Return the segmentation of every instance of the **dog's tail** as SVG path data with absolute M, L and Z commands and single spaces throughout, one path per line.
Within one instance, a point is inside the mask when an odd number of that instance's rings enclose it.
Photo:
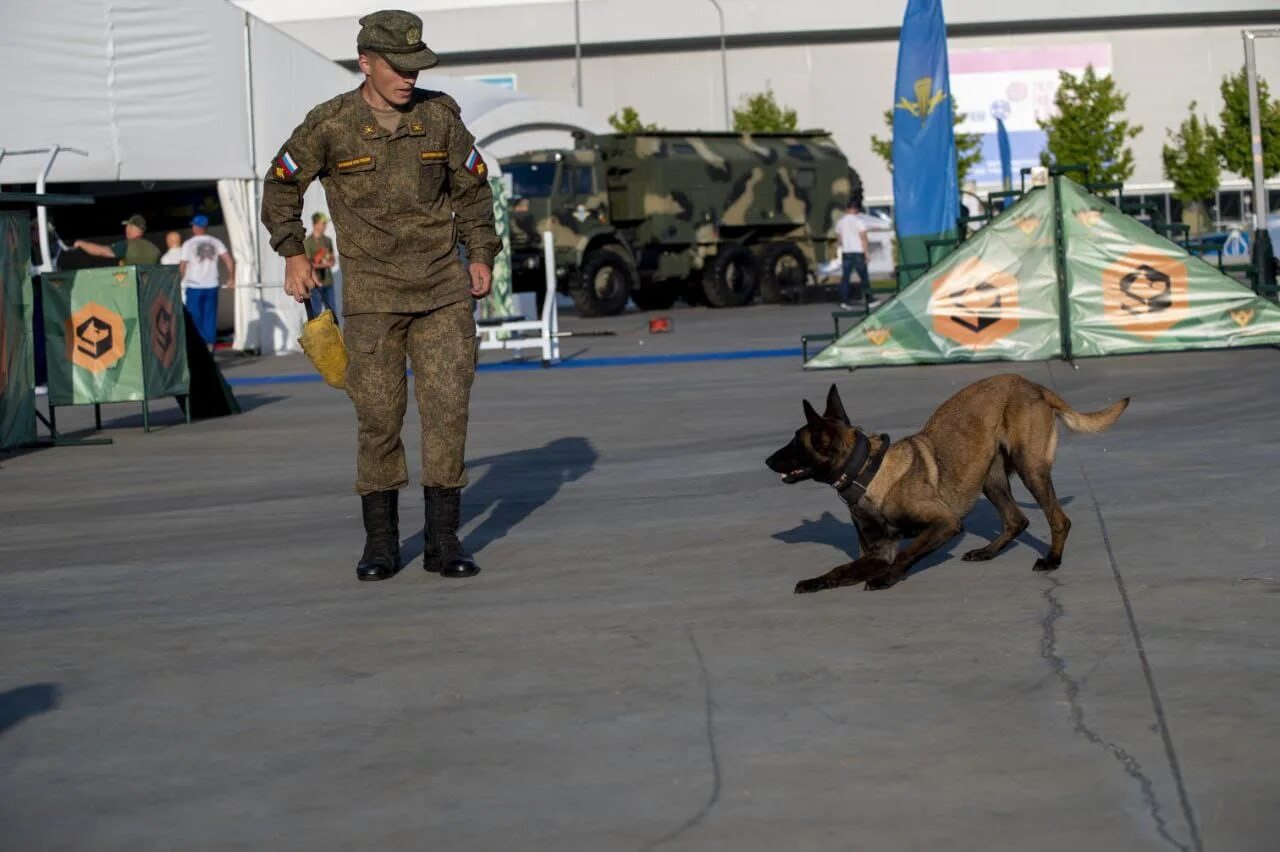
M 1126 397 L 1107 408 L 1100 411 L 1089 413 L 1077 412 L 1057 394 L 1042 385 L 1041 390 L 1045 402 L 1061 417 L 1064 424 L 1073 431 L 1084 433 L 1099 433 L 1107 430 L 1116 422 L 1128 406 L 1130 399 Z

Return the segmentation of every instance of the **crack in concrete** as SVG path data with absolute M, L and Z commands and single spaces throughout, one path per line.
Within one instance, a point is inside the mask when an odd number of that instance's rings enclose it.
M 1110 753 L 1122 766 L 1126 774 L 1136 781 L 1159 834 L 1170 844 L 1183 852 L 1191 852 L 1190 848 L 1173 837 L 1170 833 L 1151 779 L 1145 774 L 1138 760 L 1119 745 L 1102 737 L 1086 723 L 1083 706 L 1080 697 L 1080 684 L 1068 673 L 1066 661 L 1057 647 L 1056 623 L 1066 613 L 1055 592 L 1063 585 L 1054 576 L 1046 576 L 1050 584 L 1045 590 L 1043 596 L 1048 606 L 1041 623 L 1042 631 L 1039 652 L 1063 686 L 1069 706 L 1069 717 L 1075 732 Z
M 721 792 L 721 773 L 716 742 L 713 711 L 714 703 L 709 675 L 700 648 L 692 631 L 686 631 L 698 664 L 704 692 L 704 705 L 706 737 L 712 774 L 712 789 L 708 800 L 699 811 L 680 826 L 662 837 L 645 845 L 642 852 L 647 852 L 676 839 L 702 822 L 718 802 Z
M 1191 848 L 1196 852 L 1203 852 L 1204 846 L 1182 774 L 1163 706 L 1124 580 L 1110 540 L 1109 532 L 1096 494 L 1078 449 L 1073 447 L 1074 455 L 1094 509 L 1106 552 L 1147 688 L 1158 730 L 1161 736 L 1167 760 L 1190 836 Z M 1050 384 L 1058 390 L 1051 363 L 1046 360 L 1045 365 Z M 1060 585 L 1053 577 L 1054 584 L 1046 593 L 1046 599 L 1053 604 L 1058 604 L 1051 592 Z M 1161 831 L 1162 835 L 1180 849 L 1188 849 Z M 1062 660 L 1062 677 L 1069 683 Z

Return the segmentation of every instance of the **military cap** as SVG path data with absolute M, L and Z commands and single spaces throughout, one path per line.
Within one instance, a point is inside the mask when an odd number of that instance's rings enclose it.
M 135 214 L 122 221 L 121 225 L 133 225 L 137 227 L 141 230 L 146 231 L 146 221 L 144 217 L 139 214 Z
M 438 57 L 422 42 L 422 20 L 416 15 L 402 10 L 381 10 L 359 18 L 361 29 L 357 38 L 357 45 L 360 50 L 370 51 L 381 55 L 397 70 L 409 72 L 425 70 L 438 64 Z

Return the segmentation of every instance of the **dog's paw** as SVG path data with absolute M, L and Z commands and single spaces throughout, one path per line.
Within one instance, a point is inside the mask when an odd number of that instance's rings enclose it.
M 1044 572 L 1057 570 L 1060 566 L 1060 561 L 1043 558 L 1037 559 L 1033 567 L 1033 571 L 1038 572 Z
M 962 556 L 962 561 L 985 561 L 993 559 L 998 554 L 991 552 L 989 548 L 984 547 L 969 551 Z
M 873 578 L 867 581 L 863 588 L 868 591 L 877 591 L 887 589 L 899 583 L 904 579 L 904 575 L 893 574 Z
M 827 588 L 827 584 L 824 578 L 820 577 L 800 581 L 795 585 L 794 594 L 806 594 L 821 591 Z

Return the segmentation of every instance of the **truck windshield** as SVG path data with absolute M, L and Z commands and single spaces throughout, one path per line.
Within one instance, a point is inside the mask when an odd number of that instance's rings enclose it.
M 503 172 L 512 175 L 513 196 L 529 198 L 545 198 L 551 196 L 556 172 L 556 163 L 512 163 L 503 166 Z

